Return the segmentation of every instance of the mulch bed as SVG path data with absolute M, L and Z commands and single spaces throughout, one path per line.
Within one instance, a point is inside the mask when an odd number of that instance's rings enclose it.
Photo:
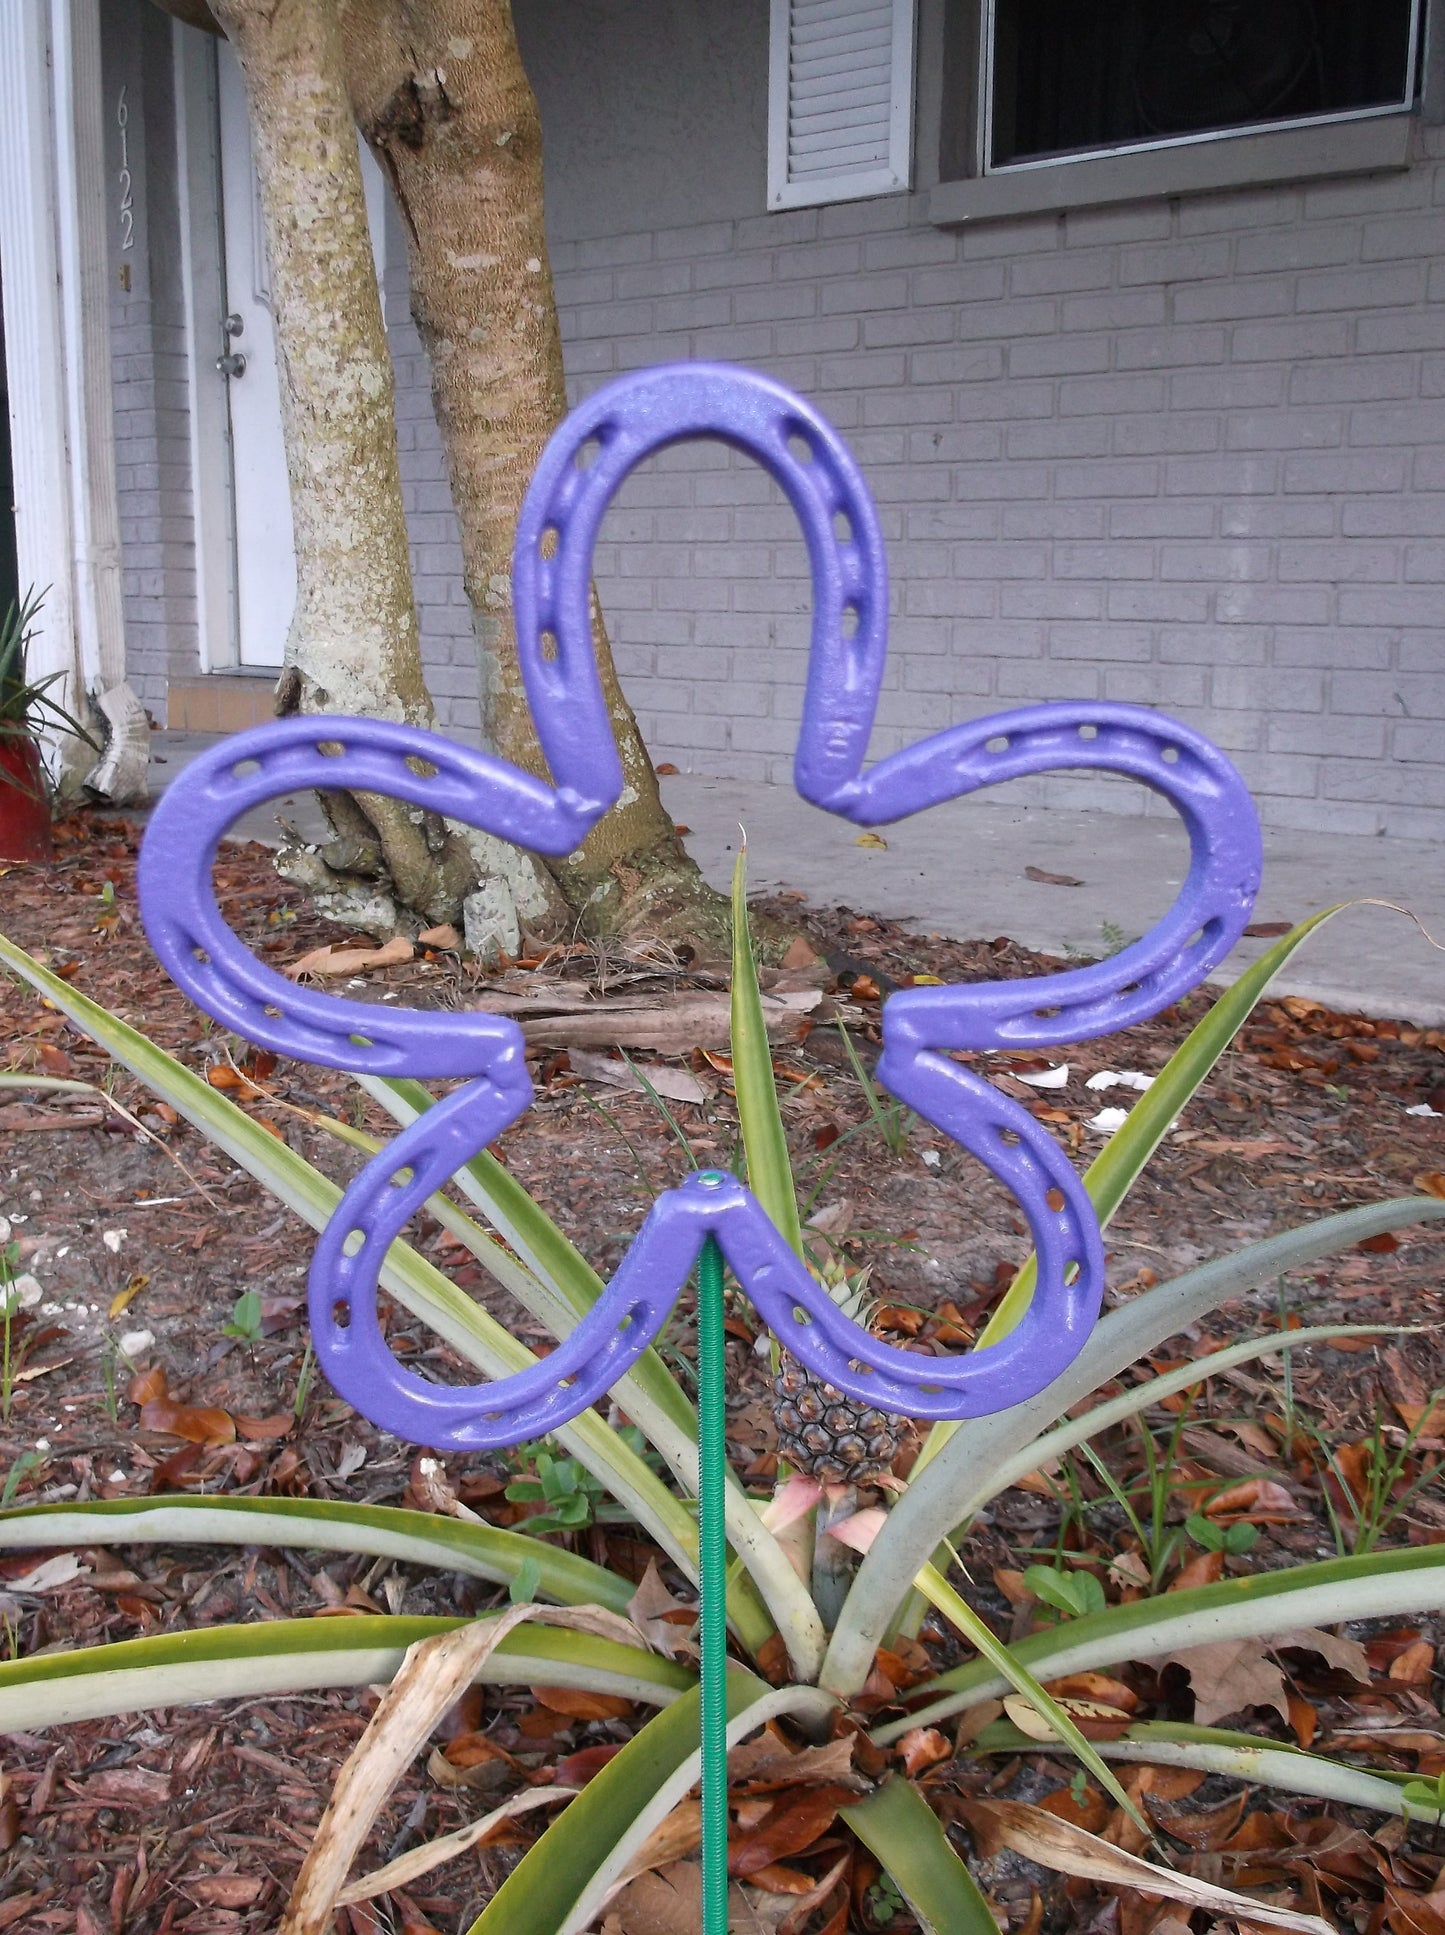
M 503 1460 L 452 1458 L 431 1469 L 319 1386 L 298 1406 L 310 1237 L 300 1224 L 24 986 L 0 980 L 0 1063 L 11 1070 L 99 1083 L 149 1134 L 91 1096 L 9 1090 L 0 1096 L 0 1214 L 43 1296 L 12 1328 L 18 1372 L 0 1438 L 0 1480 L 19 1504 L 180 1491 L 361 1499 L 447 1510 L 456 1498 L 503 1524 L 527 1511 L 505 1500 Z M 274 1929 L 334 1776 L 374 1704 L 366 1692 L 259 1699 L 78 1724 L 0 1740 L 0 1928 L 120 1934 Z M 1108 1229 L 1110 1297 L 1125 1297 L 1210 1257 L 1342 1207 L 1445 1187 L 1439 1118 L 1409 1108 L 1445 1109 L 1445 1035 L 1287 999 L 1262 1004 Z M 1017 1206 L 966 1157 L 924 1123 L 888 1147 L 831 1019 L 873 1060 L 880 999 L 918 976 L 969 982 L 1054 973 L 1061 964 L 999 938 L 959 942 L 787 897 L 764 906 L 806 936 L 825 965 L 825 1010 L 777 1053 L 801 1189 L 850 1268 L 869 1262 L 885 1328 L 946 1346 L 976 1332 L 1029 1247 Z M 0 929 L 180 1058 L 339 1180 L 358 1160 L 313 1120 L 334 1115 L 383 1135 L 387 1121 L 345 1077 L 251 1051 L 201 1018 L 156 966 L 140 926 L 132 887 L 138 828 L 84 814 L 62 824 L 56 864 L 3 875 Z M 70 1575 L 27 1585 L 40 1554 L 0 1556 L 0 1640 L 15 1656 L 227 1621 L 371 1610 L 470 1615 L 499 1599 L 481 1582 L 346 1556 L 150 1546 L 83 1553 Z M 1440 1234 L 1403 1229 L 1252 1295 L 1167 1346 L 1145 1375 L 1268 1325 L 1336 1322 L 1426 1325 L 1420 1334 L 1298 1354 L 1292 1402 L 1352 1474 L 1377 1423 L 1391 1444 L 1445 1380 Z M 648 1096 L 579 1077 L 563 1051 L 536 1049 L 537 1105 L 501 1139 L 499 1154 L 604 1275 L 616 1264 L 654 1193 L 679 1180 L 685 1161 L 672 1127 Z M 1445 1907 L 1399 1909 L 1433 1887 L 1441 1852 L 1430 1832 L 1260 1791 L 1252 1812 L 1178 1839 L 1226 1883 L 1281 1890 L 1352 1928 L 1435 1935 Z M 1246 1571 L 1334 1554 L 1326 1492 L 1349 1530 L 1352 1506 L 1315 1442 L 1283 1430 L 1278 1358 L 1209 1381 L 1183 1430 L 1179 1502 L 1267 1472 L 1294 1500 L 1289 1512 L 1261 1510 L 1257 1544 L 1213 1568 Z M 1361 1763 L 1438 1773 L 1445 1763 L 1431 1620 L 1372 1634 L 1370 1687 L 1302 1658 L 1293 1685 L 1320 1737 L 1394 1729 L 1381 1749 L 1351 1748 Z M 1157 1071 L 1212 999 L 1203 991 L 1129 1035 L 1070 1047 L 1068 1086 L 1041 1091 L 992 1060 L 989 1071 L 1051 1126 L 1081 1165 L 1104 1146 L 1090 1119 L 1133 1093 L 1084 1087 L 1097 1070 Z M 979 1523 L 960 1586 L 1001 1632 L 1028 1630 L 1018 1573 L 1057 1545 L 1061 1511 L 1046 1487 L 1010 1492 Z M 578 1718 L 516 1691 L 488 1690 L 451 1717 L 453 1734 L 483 1734 L 534 1778 L 569 1753 L 628 1738 L 632 1717 Z M 530 1816 L 384 1909 L 341 1911 L 341 1929 L 464 1929 L 529 1843 L 542 1817 Z M 275 875 L 263 847 L 226 847 L 217 890 L 236 931 L 278 966 L 335 937 Z M 1000 1856 L 976 1867 L 1014 1928 L 1146 1931 L 1156 1912 Z M 579 947 L 512 974 L 580 979 L 608 992 L 725 986 L 710 966 Z M 477 1790 L 437 1786 L 419 1764 L 396 1791 L 368 1851 L 367 1866 L 475 1818 Z M 734 1327 L 732 1450 L 754 1489 L 766 1489 L 776 1458 L 764 1376 L 742 1313 Z M 367 975 L 346 993 L 408 1005 L 465 1006 L 487 977 L 443 949 Z M 1005 1768 L 956 1754 L 929 1771 L 929 1794 L 949 1821 L 970 1793 L 1066 1790 L 1072 1769 L 1060 1760 Z M 698 1163 L 730 1162 L 738 1129 L 725 1054 L 690 1055 L 705 1100 L 668 1106 Z M 421 1219 L 416 1245 L 534 1346 L 546 1336 L 436 1223 Z M 1445 1541 L 1445 1501 L 1432 1485 L 1388 1518 L 1382 1544 Z M 1142 1716 L 1190 1717 L 1188 1682 L 1141 1667 L 1130 1676 Z M 648 1547 L 611 1524 L 575 1535 L 579 1550 L 640 1579 Z M 172 1427 L 199 1410 L 228 1415 L 206 1443 L 143 1422 L 136 1396 L 173 1400 Z M 440 1375 L 461 1373 L 404 1312 L 393 1313 L 392 1341 Z M 911 1918 L 860 1886 L 848 1927 L 909 1929 Z M 264 1333 L 252 1343 L 223 1334 L 240 1293 L 261 1295 Z M 1313 1836 L 1323 1849 L 1305 1879 L 1269 1850 Z M 1090 1533 L 1102 1555 L 1129 1542 L 1097 1498 Z M 686 1298 L 666 1338 L 672 1362 L 692 1355 Z M 1233 1722 L 1295 1739 L 1270 1709 Z M 935 1667 L 953 1656 L 931 1625 L 924 1634 Z M 1191 1807 L 1239 1791 L 1206 1782 Z

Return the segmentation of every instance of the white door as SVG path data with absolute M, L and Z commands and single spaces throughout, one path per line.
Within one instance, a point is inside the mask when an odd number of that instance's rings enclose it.
M 231 49 L 223 41 L 218 48 L 222 210 L 227 341 L 218 340 L 218 349 L 230 353 L 232 374 L 224 377 L 228 391 L 232 450 L 236 564 L 238 657 L 241 667 L 279 668 L 296 598 L 293 530 L 281 420 L 279 378 L 264 233 L 241 74 Z M 362 146 L 361 156 L 369 222 L 380 278 L 384 261 L 384 182 L 371 154 Z

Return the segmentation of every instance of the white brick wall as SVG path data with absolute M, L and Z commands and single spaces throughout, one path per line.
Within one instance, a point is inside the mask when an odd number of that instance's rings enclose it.
M 1042 698 L 1097 696 L 1161 705 L 1209 731 L 1238 758 L 1268 820 L 1280 825 L 1416 837 L 1445 836 L 1445 269 L 1433 260 L 1445 237 L 1445 165 L 1430 161 L 1399 177 L 1217 196 L 935 231 L 900 199 L 559 245 L 553 254 L 570 374 L 579 395 L 620 371 L 671 357 L 735 358 L 768 370 L 812 397 L 847 436 L 873 487 L 889 546 L 894 610 L 890 664 L 873 749 L 884 753 L 948 721 Z M 604 528 L 597 571 L 621 671 L 655 756 L 717 774 L 788 780 L 806 662 L 809 591 L 795 528 L 777 490 L 742 458 L 699 446 L 654 460 L 631 480 Z M 404 401 L 403 442 L 429 658 L 451 724 L 475 729 L 474 680 L 430 416 Z M 1034 796 L 1142 811 L 1136 789 L 1068 778 L 1023 788 Z M 402 385 L 425 379 L 401 341 L 397 297 L 392 323 Z

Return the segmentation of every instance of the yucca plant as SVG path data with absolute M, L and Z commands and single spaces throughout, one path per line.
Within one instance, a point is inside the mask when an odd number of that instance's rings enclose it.
M 907 1487 L 883 1513 L 857 1572 L 810 1592 L 794 1534 L 729 1478 L 730 1742 L 783 1715 L 815 1734 L 869 1727 L 856 1706 L 884 1641 L 917 1633 L 929 1605 L 962 1635 L 971 1656 L 912 1693 L 910 1716 L 871 1728 L 876 1745 L 1012 1690 L 1034 1714 L 1030 1732 L 1000 1721 L 976 1744 L 1008 1753 L 1064 1742 L 1123 1806 L 1132 1807 L 1108 1762 L 1150 1758 L 1404 1814 L 1413 1808 L 1404 1783 L 1246 1736 L 1148 1724 L 1093 1746 L 1042 1682 L 1228 1637 L 1267 1638 L 1321 1622 L 1392 1615 L 1442 1603 L 1445 1549 L 1428 1547 L 1342 1558 L 1088 1612 L 1005 1646 L 948 1583 L 953 1543 L 991 1498 L 1064 1453 L 1201 1379 L 1192 1366 L 1080 1409 L 1089 1397 L 1180 1330 L 1249 1290 L 1387 1230 L 1445 1217 L 1445 1201 L 1399 1199 L 1327 1216 L 1162 1282 L 1104 1317 L 1072 1367 L 1042 1394 L 1008 1412 L 931 1430 Z M 527 1535 L 388 1507 L 190 1496 L 23 1508 L 0 1514 L 0 1543 L 13 1547 L 200 1542 L 343 1549 L 469 1572 L 573 1613 L 516 1607 L 456 1665 L 456 1622 L 382 1617 L 222 1626 L 0 1664 L 0 1731 L 199 1699 L 377 1682 L 450 1646 L 448 1669 L 499 1683 L 562 1684 L 624 1695 L 660 1710 L 549 1824 L 473 1925 L 470 1935 L 578 1935 L 591 1928 L 647 1838 L 698 1779 L 698 1704 L 693 1674 L 617 1622 L 635 1588 L 615 1573 Z M 653 1350 L 617 1385 L 614 1398 L 659 1456 L 661 1475 L 595 1413 L 583 1413 L 557 1435 L 563 1450 L 638 1522 L 685 1577 L 698 1578 L 697 1419 L 690 1399 Z M 204 1081 L 3 939 L 0 959 L 316 1229 L 326 1224 L 339 1188 Z M 592 1305 L 603 1286 L 582 1255 L 491 1153 L 481 1153 L 454 1180 L 482 1223 L 439 1195 L 428 1207 L 512 1296 L 561 1339 Z M 896 1772 L 839 1813 L 933 1935 L 995 1935 L 995 1917 L 917 1786 Z M 1085 1176 L 1101 1220 L 1106 1222 L 1280 969 L 1328 912 L 1301 923 L 1224 994 L 1184 1042 Z M 734 889 L 733 1066 L 750 1186 L 800 1254 L 803 1242 L 747 928 L 740 861 Z M 395 1242 L 380 1276 L 385 1290 L 489 1376 L 505 1375 L 536 1361 L 520 1342 L 403 1241 Z M 287 1930 L 321 1929 L 359 1837 L 338 1843 L 328 1815 L 329 1850 L 308 1863 Z M 1316 1327 L 1240 1341 L 1210 1360 L 1217 1370 L 1341 1335 L 1344 1327 Z M 362 1087 L 404 1127 L 435 1099 L 420 1083 L 362 1078 Z M 1026 1265 L 980 1341 L 1002 1334 L 1026 1306 L 1033 1275 Z M 1255 1920 L 1323 1930 L 1319 1921 L 1231 1896 Z M 431 1707 L 411 1690 L 387 1722 L 425 1731 Z

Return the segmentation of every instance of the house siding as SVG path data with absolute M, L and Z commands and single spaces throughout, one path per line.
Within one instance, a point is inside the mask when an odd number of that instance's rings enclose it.
M 810 397 L 848 438 L 873 490 L 890 552 L 893 636 L 872 751 L 883 754 L 949 722 L 1048 698 L 1109 698 L 1168 708 L 1234 754 L 1271 824 L 1308 830 L 1439 838 L 1445 829 L 1445 261 L 1445 139 L 1422 128 L 1417 165 L 1400 174 L 1215 194 L 936 229 L 920 195 L 765 215 L 766 14 L 730 0 L 518 0 L 517 22 L 546 130 L 551 249 L 571 388 L 578 397 L 621 371 L 672 358 L 732 359 L 765 369 Z M 654 757 L 718 776 L 787 782 L 805 681 L 811 595 L 803 546 L 780 494 L 760 469 L 717 445 L 663 452 L 630 478 L 603 526 L 595 568 L 620 671 Z M 131 292 L 114 297 L 129 653 L 140 690 L 159 714 L 167 676 L 197 669 L 184 388 L 169 82 L 168 25 L 138 0 L 108 8 L 108 81 L 144 70 L 148 209 L 140 206 Z M 410 319 L 401 235 L 393 231 L 386 290 L 402 471 L 428 677 L 443 727 L 474 740 L 481 722 L 474 636 L 425 359 Z M 1012 797 L 1136 813 L 1152 802 L 1126 783 L 1062 776 L 1015 784 Z
M 889 551 L 893 610 L 889 664 L 871 750 L 881 755 L 951 721 L 1045 699 L 1111 699 L 1164 707 L 1208 733 L 1235 757 L 1272 825 L 1345 833 L 1445 837 L 1445 261 L 1445 141 L 1428 127 L 1409 172 L 995 221 L 947 232 L 929 225 L 922 195 L 718 220 L 718 201 L 753 188 L 718 165 L 706 124 L 688 169 L 708 175 L 709 220 L 655 227 L 636 220 L 639 131 L 651 88 L 689 89 L 676 64 L 659 80 L 642 42 L 654 10 L 633 3 L 591 14 L 585 95 L 555 0 L 529 0 L 517 13 L 560 189 L 549 202 L 553 260 L 571 387 L 581 395 L 622 371 L 669 358 L 733 359 L 760 367 L 809 396 L 847 437 L 875 495 Z M 806 670 L 810 599 L 804 550 L 780 494 L 753 464 L 721 449 L 693 446 L 652 459 L 625 487 L 598 544 L 597 577 L 623 680 L 655 756 L 719 776 L 788 781 Z M 1078 776 L 1015 784 L 1014 798 L 1144 811 L 1141 789 Z M 762 25 L 721 0 L 700 11 L 735 23 L 733 75 L 762 74 Z M 631 88 L 643 101 L 610 177 L 600 130 Z

